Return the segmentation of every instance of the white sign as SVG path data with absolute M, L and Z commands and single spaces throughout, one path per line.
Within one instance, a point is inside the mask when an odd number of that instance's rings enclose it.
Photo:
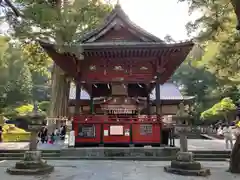
M 75 131 L 73 130 L 71 131 L 70 131 L 69 135 L 68 146 L 70 147 L 74 147 L 75 145 Z
M 119 126 L 115 125 L 114 126 L 110 126 L 110 135 L 124 135 L 123 128 L 123 126 Z
M 104 130 L 104 136 L 109 136 L 109 134 L 108 130 Z

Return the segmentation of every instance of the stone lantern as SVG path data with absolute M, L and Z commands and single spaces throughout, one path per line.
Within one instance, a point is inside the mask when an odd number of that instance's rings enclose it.
M 37 103 L 35 103 L 34 106 L 33 110 L 31 113 L 27 114 L 27 119 L 28 117 L 30 121 L 29 125 L 29 129 L 31 132 L 31 137 L 30 142 L 29 151 L 26 151 L 24 155 L 24 159 L 22 161 L 15 163 L 15 167 L 9 168 L 7 169 L 7 173 L 15 175 L 33 175 L 49 173 L 53 171 L 54 167 L 47 164 L 47 162 L 41 159 L 41 151 L 37 151 L 37 134 L 43 125 L 44 120 L 45 118 L 45 114 L 39 111 Z
M 192 152 L 188 152 L 187 137 L 186 132 L 188 131 L 187 128 L 187 122 L 190 118 L 189 114 L 185 111 L 185 108 L 183 103 L 182 102 L 179 106 L 179 110 L 176 117 L 176 120 L 181 122 L 185 122 L 178 131 L 180 135 L 180 150 L 176 155 L 176 159 L 172 161 L 170 166 L 164 167 L 165 171 L 170 173 L 182 175 L 197 176 L 206 176 L 210 175 L 210 170 L 208 169 L 202 168 L 201 164 L 198 162 L 194 161 Z

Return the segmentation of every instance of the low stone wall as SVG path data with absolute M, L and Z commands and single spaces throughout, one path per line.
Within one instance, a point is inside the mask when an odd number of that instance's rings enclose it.
M 63 149 L 61 152 L 61 156 L 74 157 L 90 158 L 93 157 L 101 158 L 108 157 L 152 157 L 150 158 L 159 157 L 175 157 L 176 154 L 179 150 L 179 148 L 171 147 L 163 147 L 155 148 L 157 147 L 141 148 L 110 148 L 104 147 L 100 148 L 81 148 L 67 149 Z

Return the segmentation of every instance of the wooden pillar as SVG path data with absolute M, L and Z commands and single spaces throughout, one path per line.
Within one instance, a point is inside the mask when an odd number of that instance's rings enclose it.
M 93 92 L 93 88 L 91 84 L 91 89 L 90 102 L 90 113 L 91 115 L 95 114 L 94 103 Z
M 90 111 L 91 115 L 95 114 L 94 104 L 94 100 L 92 95 L 91 94 L 90 105 Z
M 76 99 L 75 112 L 74 110 L 75 113 L 73 114 L 78 115 L 81 113 L 80 106 L 81 108 L 81 83 L 79 82 L 75 82 L 76 88 L 76 96 L 75 101 Z
M 150 101 L 150 94 L 149 89 L 148 87 L 147 100 L 147 115 L 150 115 L 150 106 L 151 108 Z
M 160 74 L 159 73 L 157 74 L 156 85 L 155 91 L 156 103 L 155 101 L 156 105 L 156 114 L 158 118 L 161 116 L 161 106 L 160 91 Z
M 161 114 L 161 106 L 160 91 L 160 73 L 157 73 L 157 77 L 156 82 L 155 92 L 156 102 L 155 101 L 156 107 L 156 112 L 157 120 L 160 124 L 160 144 L 162 144 L 163 143 L 162 130 Z

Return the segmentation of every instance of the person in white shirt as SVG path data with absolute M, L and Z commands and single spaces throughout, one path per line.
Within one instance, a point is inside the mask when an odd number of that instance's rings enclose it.
M 229 147 L 229 142 L 230 144 L 231 150 L 233 147 L 233 135 L 232 128 L 228 125 L 226 125 L 223 129 L 223 133 L 225 141 L 226 147 L 227 150 Z
M 222 136 L 223 135 L 223 131 L 221 126 L 219 126 L 217 130 L 217 134 L 218 136 Z

